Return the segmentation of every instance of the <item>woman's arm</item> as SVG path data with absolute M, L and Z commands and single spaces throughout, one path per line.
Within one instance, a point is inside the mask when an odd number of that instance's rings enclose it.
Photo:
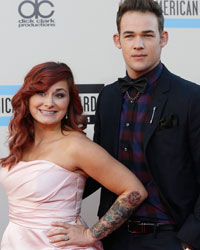
M 133 192 L 125 193 L 121 194 L 114 203 L 104 216 L 94 225 L 90 228 L 90 231 L 92 235 L 95 239 L 99 240 L 105 237 L 111 233 L 123 224 L 130 216 L 135 208 L 141 203 L 141 198 L 143 201 L 144 197 L 140 193 L 136 191 L 131 191 Z

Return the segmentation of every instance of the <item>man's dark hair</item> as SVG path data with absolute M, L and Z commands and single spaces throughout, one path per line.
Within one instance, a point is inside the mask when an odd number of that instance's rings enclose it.
M 116 20 L 118 32 L 120 33 L 120 25 L 122 17 L 126 12 L 131 11 L 149 12 L 154 14 L 157 18 L 158 22 L 158 26 L 160 34 L 161 34 L 164 28 L 164 18 L 161 6 L 156 2 L 153 0 L 122 0 L 120 3 L 118 11 Z

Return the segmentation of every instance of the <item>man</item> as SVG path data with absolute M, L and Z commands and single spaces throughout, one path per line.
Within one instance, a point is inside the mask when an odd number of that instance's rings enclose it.
M 168 34 L 163 29 L 164 18 L 160 6 L 152 0 L 125 0 L 120 4 L 117 17 L 118 34 L 114 34 L 114 42 L 117 48 L 122 50 L 127 72 L 125 77 L 103 88 L 99 96 L 97 107 L 94 140 L 103 147 L 112 155 L 119 160 L 135 173 L 143 183 L 148 191 L 148 197 L 122 227 L 103 240 L 105 250 L 163 250 L 200 249 L 200 200 L 199 196 L 200 184 L 200 86 L 185 80 L 171 73 L 167 69 L 160 61 L 161 51 L 168 41 Z M 100 205 L 98 215 L 102 217 L 116 198 L 114 194 L 102 187 Z M 84 194 L 88 195 L 100 186 L 89 178 Z

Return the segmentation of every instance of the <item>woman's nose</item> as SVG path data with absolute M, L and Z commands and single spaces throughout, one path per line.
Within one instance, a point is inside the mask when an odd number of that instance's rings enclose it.
M 45 106 L 48 107 L 53 107 L 54 105 L 54 103 L 53 96 L 46 96 L 44 103 Z

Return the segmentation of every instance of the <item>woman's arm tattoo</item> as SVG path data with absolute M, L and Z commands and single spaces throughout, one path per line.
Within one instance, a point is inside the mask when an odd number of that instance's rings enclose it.
M 90 228 L 91 233 L 93 237 L 99 240 L 105 237 L 122 225 L 130 216 L 135 208 L 140 204 L 141 196 L 142 195 L 138 192 L 133 192 L 124 194 L 120 195 L 111 207 L 107 212 L 95 225 Z

